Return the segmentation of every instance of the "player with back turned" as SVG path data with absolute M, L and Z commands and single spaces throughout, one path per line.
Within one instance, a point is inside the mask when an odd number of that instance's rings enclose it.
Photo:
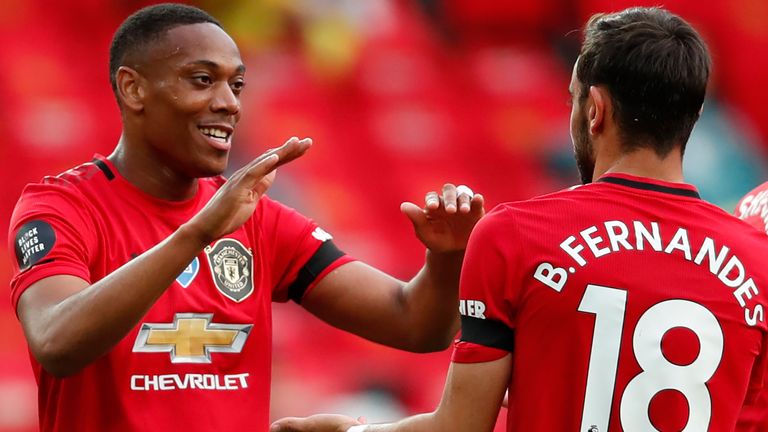
M 45 431 L 262 431 L 268 428 L 271 363 L 271 302 L 291 299 L 330 324 L 383 344 L 413 351 L 429 351 L 446 348 L 459 328 L 457 311 L 459 271 L 469 233 L 483 213 L 482 197 L 450 184 L 427 195 L 425 209 L 407 202 L 402 207 L 427 249 L 425 266 L 410 282 L 403 282 L 351 258 L 335 247 L 331 236 L 310 219 L 264 195 L 274 179 L 274 168 L 302 156 L 312 142 L 295 138 L 253 160 L 226 180 L 222 179 L 241 112 L 240 98 L 245 82 L 245 68 L 236 45 L 216 20 L 202 10 L 182 5 L 164 4 L 146 8 L 129 17 L 117 30 L 110 51 L 110 77 L 122 113 L 123 133 L 113 153 L 25 188 L 12 217 L 10 237 L 15 254 L 11 298 L 26 336 L 39 389 L 40 430 Z
M 462 336 L 457 342 L 442 401 L 436 411 L 387 425 L 360 425 L 353 419 L 332 414 L 277 421 L 271 431 L 442 431 L 492 431 L 505 390 L 509 392 L 508 431 L 734 431 L 743 406 L 751 403 L 764 386 L 768 343 L 766 336 L 767 244 L 763 234 L 701 199 L 694 186 L 683 182 L 682 159 L 686 143 L 703 105 L 711 64 L 707 48 L 697 32 L 681 18 L 659 8 L 634 8 L 615 13 L 594 15 L 586 25 L 583 44 L 569 84 L 573 103 L 570 126 L 576 159 L 584 185 L 526 201 L 502 204 L 489 213 L 473 231 L 462 271 L 460 289 Z

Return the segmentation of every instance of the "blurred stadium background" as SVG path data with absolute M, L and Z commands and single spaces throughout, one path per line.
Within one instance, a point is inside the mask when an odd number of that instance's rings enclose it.
M 201 0 L 195 3 L 220 19 L 239 44 L 248 67 L 247 88 L 243 96 L 244 116 L 237 133 L 231 167 L 235 167 L 293 135 L 314 137 L 315 146 L 305 158 L 282 170 L 270 194 L 319 221 L 348 253 L 404 278 L 413 274 L 422 264 L 423 251 L 398 207 L 402 200 L 421 202 L 424 192 L 447 181 L 466 183 L 485 194 L 490 207 L 502 201 L 522 199 L 577 183 L 568 131 L 567 85 L 579 43 L 579 28 L 591 13 L 660 2 L 612 0 L 251 0 L 229 1 Z M 107 73 L 108 46 L 113 30 L 129 13 L 152 2 L 132 0 L 6 0 L 0 12 L 0 166 L 0 224 L 4 241 L 0 250 L 0 279 L 7 285 L 10 276 L 6 229 L 10 214 L 23 185 L 111 151 L 120 133 L 119 115 L 110 90 Z M 766 78 L 768 71 L 768 2 L 761 0 L 667 0 L 664 5 L 692 22 L 705 35 L 713 54 L 715 68 L 705 112 L 690 143 L 686 163 L 688 180 L 697 185 L 704 196 L 730 212 L 739 196 L 767 177 L 768 121 Z M 433 408 L 439 399 L 451 351 L 428 355 L 404 354 L 337 332 L 291 304 L 275 306 L 273 416 L 300 415 L 321 411 L 343 411 L 377 421 Z M 23 337 L 8 300 L 0 301 L 0 432 L 36 431 L 36 390 Z

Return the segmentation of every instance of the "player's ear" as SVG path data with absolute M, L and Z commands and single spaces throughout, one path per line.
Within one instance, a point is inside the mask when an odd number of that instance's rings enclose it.
M 596 86 L 590 86 L 589 91 L 589 98 L 587 118 L 589 126 L 589 133 L 592 135 L 599 133 L 603 128 L 610 102 L 608 96 L 603 88 Z
M 143 86 L 144 81 L 140 74 L 135 70 L 126 66 L 120 66 L 116 74 L 116 86 L 118 95 L 123 107 L 132 111 L 139 111 L 143 110 L 145 91 Z

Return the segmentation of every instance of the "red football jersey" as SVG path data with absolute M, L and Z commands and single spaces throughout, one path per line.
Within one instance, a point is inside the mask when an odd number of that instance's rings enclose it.
M 736 206 L 735 215 L 768 234 L 768 182 L 766 182 L 756 188 L 743 197 Z
M 38 381 L 40 426 L 42 431 L 194 431 L 261 430 L 268 429 L 271 367 L 271 302 L 299 298 L 331 269 L 351 260 L 334 247 L 329 234 L 295 211 L 263 196 L 251 218 L 237 231 L 212 243 L 192 261 L 134 329 L 108 353 L 73 376 L 62 379 L 50 375 L 32 358 L 34 372 Z M 164 239 L 198 212 L 224 182 L 223 178 L 200 179 L 197 195 L 188 201 L 170 202 L 151 197 L 127 182 L 107 160 L 100 156 L 92 162 L 26 187 L 13 214 L 10 235 L 16 257 L 11 289 L 14 308 L 26 287 L 45 277 L 62 274 L 73 275 L 94 283 Z
M 761 390 L 768 349 L 764 290 L 768 290 L 768 266 L 763 265 L 768 246 L 761 234 L 722 210 L 701 200 L 692 186 L 611 173 L 595 183 L 525 201 L 501 205 L 485 217 L 472 233 L 463 268 L 461 286 L 462 335 L 454 350 L 455 362 L 483 362 L 513 353 L 513 369 L 509 389 L 508 429 L 516 431 L 578 431 L 583 432 L 671 430 L 734 431 L 741 407 Z
M 768 181 L 753 190 L 743 197 L 736 207 L 735 215 L 755 227 L 759 230 L 768 233 Z M 742 420 L 739 424 L 740 430 L 749 431 L 768 432 L 768 387 L 760 393 L 756 402 L 747 406 L 742 413 Z

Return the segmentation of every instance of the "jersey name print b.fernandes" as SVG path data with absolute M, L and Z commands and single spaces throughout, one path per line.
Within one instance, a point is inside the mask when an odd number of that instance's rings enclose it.
M 330 236 L 317 239 L 317 224 L 289 208 L 263 196 L 252 216 L 241 228 L 209 245 L 187 266 L 131 332 L 109 352 L 74 375 L 61 379 L 47 373 L 33 358 L 33 368 L 39 384 L 40 422 L 42 431 L 161 431 L 264 430 L 268 429 L 271 364 L 271 301 L 300 300 L 306 291 L 331 270 L 350 260 L 333 245 Z M 55 275 L 73 275 L 93 284 L 166 238 L 201 209 L 224 182 L 221 178 L 201 179 L 197 195 L 188 201 L 170 202 L 148 196 L 123 179 L 106 159 L 99 157 L 93 162 L 26 187 L 13 214 L 10 237 L 17 253 L 10 295 L 15 307 L 24 291 L 38 280 Z
M 640 431 L 655 430 L 735 430 L 742 405 L 756 398 L 763 386 L 766 355 L 768 268 L 762 262 L 768 250 L 758 233 L 700 198 L 693 187 L 612 173 L 589 185 L 517 203 L 501 205 L 483 219 L 473 233 L 461 275 L 462 335 L 454 351 L 454 362 L 491 361 L 511 352 L 514 358 L 508 423 L 511 430 Z

